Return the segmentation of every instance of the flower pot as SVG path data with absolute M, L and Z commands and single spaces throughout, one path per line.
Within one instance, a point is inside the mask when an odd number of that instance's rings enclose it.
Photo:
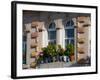
M 62 62 L 64 61 L 64 56 L 59 56 L 59 61 Z
M 48 63 L 52 62 L 51 61 L 51 57 L 50 56 L 46 59 L 48 59 Z
M 41 64 L 45 63 L 42 61 L 44 60 L 40 61 Z
M 51 62 L 51 58 L 49 57 L 45 57 L 44 62 L 45 63 L 50 63 Z
M 70 59 L 67 55 L 66 58 L 66 62 L 70 62 Z
M 53 57 L 53 62 L 57 61 L 56 60 L 56 57 Z
M 47 59 L 45 57 L 43 60 L 44 63 L 47 63 Z
M 70 59 L 71 62 L 75 60 L 75 56 L 73 54 L 72 56 L 71 54 Z
M 57 61 L 59 61 L 59 55 L 55 56 L 56 60 Z
M 64 62 L 70 62 L 70 58 L 68 56 L 64 56 Z
M 66 61 L 66 56 L 63 56 L 64 60 L 65 63 Z
M 53 61 L 53 57 L 50 56 L 51 60 L 52 63 Z

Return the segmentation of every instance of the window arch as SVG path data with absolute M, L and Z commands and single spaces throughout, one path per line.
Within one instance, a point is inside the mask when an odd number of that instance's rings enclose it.
M 56 26 L 54 22 L 49 25 L 49 29 L 55 29 L 55 25 Z
M 75 32 L 74 27 L 74 22 L 71 20 L 67 21 L 67 23 L 65 25 L 65 46 L 68 44 L 73 44 L 73 46 L 75 41 L 74 38 L 74 30 Z
M 71 20 L 67 21 L 65 28 L 66 27 L 70 27 L 68 26 L 73 27 L 74 23 L 72 20 Z
M 54 22 L 50 24 L 48 28 L 48 43 L 51 44 L 56 44 L 56 24 Z

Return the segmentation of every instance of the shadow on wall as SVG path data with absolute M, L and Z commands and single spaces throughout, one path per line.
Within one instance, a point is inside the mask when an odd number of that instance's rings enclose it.
M 87 66 L 91 66 L 91 61 L 90 57 L 86 56 L 88 57 L 85 59 L 81 59 L 76 63 L 71 65 L 70 67 L 78 67 Z

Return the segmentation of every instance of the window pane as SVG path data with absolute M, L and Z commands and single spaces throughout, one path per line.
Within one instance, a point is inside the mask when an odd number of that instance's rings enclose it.
M 65 48 L 66 46 L 66 45 L 70 43 L 69 39 L 65 39 Z
M 74 39 L 72 39 L 70 43 L 74 45 Z
M 56 44 L 56 40 L 52 40 L 48 42 L 50 43 L 48 44 Z
M 65 27 L 70 26 L 70 21 L 68 21 L 66 25 L 67 26 Z
M 74 29 L 65 29 L 65 37 L 69 38 L 74 37 Z
M 67 44 L 73 44 L 74 46 L 74 39 L 65 39 L 65 48 Z
M 49 41 L 51 39 L 56 39 L 56 31 L 48 31 L 48 37 Z

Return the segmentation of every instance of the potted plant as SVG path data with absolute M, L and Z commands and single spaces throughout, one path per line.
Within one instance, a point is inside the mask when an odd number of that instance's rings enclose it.
M 44 63 L 43 58 L 43 52 L 40 52 L 37 59 L 37 63 L 42 64 Z
M 50 44 L 47 46 L 48 50 L 49 56 L 51 56 L 53 61 L 55 62 L 56 60 L 57 53 L 56 49 L 56 45 L 52 44 Z
M 58 61 L 64 61 L 63 57 L 64 53 L 64 49 L 60 47 L 62 46 L 60 45 L 57 46 L 57 51 Z
M 66 50 L 70 52 L 69 53 L 70 61 L 74 61 L 75 60 L 74 53 L 74 45 L 72 44 L 67 44 L 66 49 L 68 49 Z
M 42 48 L 43 54 L 43 61 L 44 63 L 48 63 L 48 49 L 49 48 L 46 47 Z
M 69 62 L 70 61 L 69 56 L 70 58 L 70 53 L 69 49 L 66 49 L 64 52 L 64 60 L 65 62 Z

